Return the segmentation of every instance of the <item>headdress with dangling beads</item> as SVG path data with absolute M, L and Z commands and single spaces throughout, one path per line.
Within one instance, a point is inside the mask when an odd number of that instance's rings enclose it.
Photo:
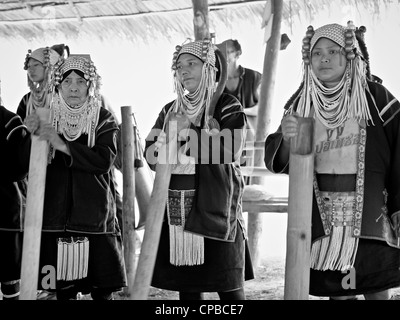
M 369 90 L 367 84 L 367 62 L 364 58 L 363 54 L 359 47 L 355 32 L 357 30 L 352 21 L 349 21 L 346 27 L 336 24 L 329 24 L 321 27 L 316 30 L 311 26 L 308 27 L 306 36 L 303 40 L 302 53 L 304 65 L 304 74 L 303 87 L 300 92 L 300 98 L 296 111 L 302 116 L 306 117 L 310 115 L 311 107 L 311 102 L 319 120 L 328 128 L 335 128 L 341 125 L 348 119 L 353 118 L 357 120 L 373 121 L 369 109 L 365 91 Z M 328 88 L 324 86 L 316 76 L 311 67 L 311 54 L 315 44 L 322 38 L 327 38 L 338 44 L 345 53 L 347 63 L 346 68 L 340 83 L 333 88 Z M 288 113 L 294 112 L 292 103 L 288 110 Z
M 63 61 L 64 57 L 55 50 L 49 47 L 42 47 L 44 48 L 39 48 L 33 51 L 29 49 L 24 62 L 24 70 L 28 70 L 28 65 L 30 60 L 34 59 L 41 63 L 44 68 L 44 80 L 38 83 L 34 82 L 30 79 L 29 74 L 27 77 L 28 84 L 31 93 L 27 102 L 26 115 L 32 114 L 32 111 L 38 108 L 43 107 L 50 108 L 50 97 L 52 93 L 52 89 L 51 84 L 52 80 L 51 78 L 56 64 Z
M 216 64 L 216 59 L 214 45 L 210 39 L 207 38 L 201 41 L 196 41 L 182 44 L 175 47 L 175 51 L 173 55 L 172 68 L 174 72 L 174 88 L 177 93 L 177 98 L 174 104 L 174 111 L 185 112 L 194 123 L 199 124 L 204 110 L 206 117 L 204 127 L 209 130 L 208 124 L 209 116 L 208 111 L 210 107 L 211 101 L 216 89 L 216 75 L 217 71 Z M 184 88 L 177 77 L 177 61 L 180 55 L 185 53 L 190 54 L 200 59 L 203 63 L 201 80 L 199 85 L 194 93 L 186 93 Z
M 68 58 L 56 65 L 56 68 L 54 72 L 53 83 L 54 88 L 58 88 L 61 84 L 65 76 L 69 71 L 74 70 L 81 72 L 87 82 L 88 92 L 87 98 L 83 105 L 79 106 L 69 106 L 62 96 L 60 89 L 54 96 L 52 105 L 53 113 L 53 125 L 58 133 L 63 135 L 68 141 L 73 141 L 77 139 L 83 134 L 88 135 L 88 145 L 91 149 L 95 144 L 95 130 L 98 123 L 101 105 L 101 96 L 99 91 L 101 83 L 101 78 L 98 74 L 96 68 L 89 55 L 70 55 Z

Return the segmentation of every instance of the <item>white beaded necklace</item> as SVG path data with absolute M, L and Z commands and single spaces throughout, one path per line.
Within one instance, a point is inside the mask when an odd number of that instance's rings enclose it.
M 68 141 L 73 141 L 79 138 L 83 134 L 88 134 L 88 146 L 93 147 L 95 143 L 95 129 L 98 123 L 99 117 L 100 107 L 96 101 L 98 100 L 89 97 L 82 106 L 72 107 L 67 104 L 60 93 L 55 95 L 55 99 L 53 105 L 53 125 L 58 133 L 63 135 Z
M 350 78 L 349 63 L 340 82 L 335 87 L 329 88 L 323 85 L 316 76 L 312 70 L 310 71 L 311 76 L 309 80 L 311 98 L 317 118 L 328 128 L 336 128 L 343 124 L 348 118 L 349 113 L 350 91 Z
M 336 128 L 340 126 L 347 120 L 353 118 L 359 121 L 361 119 L 373 122 L 372 117 L 370 113 L 365 91 L 368 90 L 365 75 L 365 67 L 360 57 L 358 57 L 354 60 L 347 63 L 346 69 L 340 82 L 334 87 L 328 88 L 321 83 L 312 70 L 311 66 L 306 66 L 304 78 L 304 87 L 302 91 L 296 112 L 298 112 L 301 116 L 306 117 L 310 116 L 311 108 L 311 102 L 316 116 L 326 128 Z M 291 105 L 291 112 L 295 111 Z
M 174 78 L 177 97 L 175 107 L 175 111 L 184 112 L 195 126 L 200 124 L 201 118 L 205 109 L 209 108 L 213 94 L 215 91 L 215 81 L 212 80 L 215 78 L 215 70 L 204 63 L 203 65 L 202 72 L 201 80 L 195 92 L 186 94 L 184 89 L 182 85 L 176 77 Z

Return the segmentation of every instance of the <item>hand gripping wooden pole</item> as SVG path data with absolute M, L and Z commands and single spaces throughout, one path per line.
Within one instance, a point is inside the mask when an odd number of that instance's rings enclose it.
M 289 168 L 289 188 L 288 211 L 287 240 L 284 298 L 286 300 L 308 300 L 309 292 L 310 259 L 311 239 L 311 219 L 313 192 L 313 172 L 314 168 L 313 139 L 314 122 L 313 118 L 298 118 L 299 132 L 297 138 L 291 138 Z
M 171 164 L 176 163 L 177 151 L 177 132 L 176 128 L 170 128 L 168 133 L 170 137 L 174 137 L 166 146 L 166 157 L 158 157 L 166 159 L 162 162 L 157 163 L 154 183 L 146 215 L 145 230 L 134 283 L 130 296 L 132 300 L 146 300 L 148 296 L 154 269 L 159 242 L 161 233 L 162 223 L 165 211 L 172 168 Z
M 21 270 L 21 285 L 20 300 L 36 300 L 37 294 L 41 237 L 43 216 L 44 196 L 49 144 L 48 142 L 39 140 L 39 136 L 32 135 L 31 151 L 28 178 L 26 209 L 24 223 L 24 229 L 23 246 Z M 42 122 L 49 122 L 50 109 L 46 108 L 38 108 L 36 112 L 39 116 Z
M 122 163 L 123 185 L 123 210 L 122 214 L 123 226 L 123 233 L 124 253 L 125 267 L 128 284 L 128 286 L 125 292 L 128 296 L 133 284 L 136 266 L 135 255 L 136 248 L 135 247 L 136 240 L 135 223 L 135 181 L 134 158 L 134 139 L 132 115 L 132 110 L 131 106 L 122 106 L 121 109 L 122 124 L 121 122 L 122 152 Z

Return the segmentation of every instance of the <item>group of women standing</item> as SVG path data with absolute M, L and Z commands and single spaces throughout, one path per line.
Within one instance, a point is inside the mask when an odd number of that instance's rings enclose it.
M 310 26 L 303 41 L 304 78 L 300 87 L 287 103 L 279 130 L 267 137 L 265 143 L 265 165 L 272 172 L 289 173 L 290 140 L 298 134 L 297 117 L 312 117 L 315 122 L 314 139 L 315 167 L 312 227 L 310 294 L 338 299 L 348 299 L 363 295 L 368 299 L 389 299 L 389 290 L 400 285 L 399 217 L 400 209 L 400 103 L 371 73 L 364 38 L 365 28 L 350 25 L 329 24 L 315 30 Z M 44 205 L 40 265 L 57 265 L 57 299 L 76 299 L 78 292 L 90 293 L 93 299 L 109 299 L 126 285 L 121 234 L 116 212 L 116 193 L 112 167 L 116 158 L 118 125 L 115 118 L 102 104 L 99 74 L 89 56 L 66 54 L 64 45 L 30 51 L 25 63 L 30 91 L 22 100 L 15 116 L 2 107 L 1 142 L 7 152 L 2 168 L 7 174 L 7 179 L 1 181 L 2 202 L 6 202 L 7 214 L 0 217 L 0 236 L 9 249 L 1 253 L 9 259 L 0 265 L 0 277 L 4 298 L 17 298 L 22 235 L 23 189 L 18 185 L 26 183 L 31 134 L 49 142 L 49 148 Z M 218 292 L 220 299 L 245 299 L 244 281 L 254 278 L 241 204 L 244 186 L 240 165 L 240 157 L 245 143 L 247 118 L 242 105 L 234 96 L 223 92 L 225 61 L 209 38 L 176 46 L 172 59 L 172 71 L 177 97 L 162 108 L 146 140 L 145 157 L 151 168 L 156 171 L 158 164 L 170 164 L 171 172 L 160 238 L 151 285 L 162 289 L 178 291 L 180 299 L 203 300 L 203 292 Z M 354 286 L 343 287 L 344 271 L 352 267 L 356 274 Z M 41 121 L 35 111 L 42 107 L 50 108 L 51 114 L 48 123 Z M 167 161 L 171 146 L 175 146 L 176 155 L 173 163 Z

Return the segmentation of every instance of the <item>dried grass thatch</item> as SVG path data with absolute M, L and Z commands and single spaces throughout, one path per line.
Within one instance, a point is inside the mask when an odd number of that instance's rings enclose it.
M 71 0 L 67 1 L 55 0 L 2 0 L 0 4 L 0 38 L 10 40 L 21 38 L 28 40 L 40 39 L 45 34 L 49 36 L 62 34 L 65 39 L 90 38 L 94 37 L 100 40 L 112 38 L 130 39 L 134 41 L 147 41 L 159 37 L 168 37 L 171 33 L 192 34 L 193 30 L 193 17 L 192 0 Z M 225 24 L 228 28 L 230 24 L 251 20 L 257 23 L 261 22 L 266 0 L 208 0 L 210 28 L 219 24 Z M 398 3 L 400 0 L 343 0 L 339 1 L 321 0 L 284 0 L 283 20 L 290 25 L 294 17 L 310 17 L 323 10 L 330 10 L 331 6 L 345 5 L 367 10 L 372 14 L 378 15 L 382 5 Z

